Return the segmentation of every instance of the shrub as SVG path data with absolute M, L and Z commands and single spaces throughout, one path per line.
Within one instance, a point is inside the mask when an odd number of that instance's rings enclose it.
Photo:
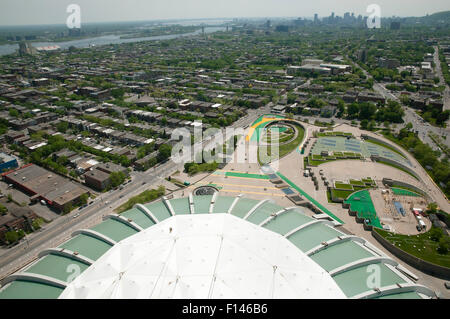
M 450 244 L 450 238 L 449 236 L 445 236 L 445 237 L 440 238 L 438 248 L 438 252 L 442 254 L 446 254 L 449 250 Z
M 431 240 L 436 241 L 436 242 L 440 240 L 443 235 L 443 233 L 442 229 L 438 228 L 432 228 L 430 231 L 430 236 Z

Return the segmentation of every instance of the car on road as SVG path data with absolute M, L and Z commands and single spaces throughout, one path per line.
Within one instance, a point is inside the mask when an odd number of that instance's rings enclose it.
M 74 215 L 73 218 L 74 219 L 80 216 L 80 214 L 78 213 Z
M 144 185 L 148 182 L 145 181 L 141 183 L 143 184 L 141 185 Z

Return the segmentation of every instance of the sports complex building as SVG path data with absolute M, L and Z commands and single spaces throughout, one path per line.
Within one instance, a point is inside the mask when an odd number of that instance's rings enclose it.
M 250 199 L 243 196 L 223 196 L 214 191 L 212 194 L 159 200 L 145 205 L 138 204 L 133 208 L 119 215 L 112 214 L 94 228 L 75 231 L 72 238 L 58 247 L 41 252 L 40 258 L 20 271 L 8 277 L 0 291 L 0 299 L 21 298 L 267 298 L 431 298 L 435 296 L 433 291 L 409 279 L 407 270 L 364 239 L 344 233 L 329 220 L 309 217 L 298 207 L 282 207 L 267 199 L 261 200 Z

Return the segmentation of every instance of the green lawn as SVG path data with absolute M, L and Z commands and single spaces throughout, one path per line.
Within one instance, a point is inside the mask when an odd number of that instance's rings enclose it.
M 415 190 L 411 188 L 407 187 L 394 184 L 393 184 L 391 188 L 394 188 L 401 189 L 413 192 L 419 194 L 421 197 L 422 195 Z
M 348 182 L 352 185 L 365 186 L 364 182 L 356 180 L 351 180 Z
M 296 138 L 290 142 L 286 144 L 282 145 L 279 146 L 279 158 L 283 157 L 291 152 L 296 149 L 303 140 L 305 131 L 304 130 L 300 125 L 293 123 L 292 123 L 296 128 L 298 132 L 298 134 Z M 267 151 L 266 155 L 271 156 L 271 147 L 265 146 L 261 146 L 260 148 L 263 153 L 263 154 Z M 260 164 L 264 164 L 267 162 L 260 159 L 259 152 L 258 153 L 258 160 Z
M 131 198 L 125 203 L 117 208 L 115 212 L 120 214 L 121 213 L 126 211 L 132 208 L 136 204 L 144 204 L 154 200 L 164 195 L 165 193 L 165 189 L 162 185 L 157 189 L 150 189 L 143 192 L 138 195 Z
M 391 233 L 380 229 L 375 229 L 379 234 L 399 248 L 410 254 L 420 258 L 429 262 L 435 264 L 450 268 L 450 253 L 443 255 L 437 252 L 438 243 L 430 239 L 429 232 L 411 236 Z
M 335 182 L 335 188 L 340 189 L 349 190 L 353 190 L 353 186 L 349 184 L 343 183 Z
M 343 190 L 331 189 L 332 197 L 333 198 L 339 198 L 344 200 L 355 191 L 353 190 Z
M 420 197 L 423 196 L 417 193 L 418 192 L 408 190 L 401 188 L 391 188 L 392 192 L 396 195 L 409 196 L 416 197 Z

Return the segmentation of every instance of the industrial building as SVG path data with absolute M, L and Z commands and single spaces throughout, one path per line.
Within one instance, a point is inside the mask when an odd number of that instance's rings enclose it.
M 13 168 L 16 168 L 18 165 L 17 159 L 14 157 L 2 152 L 0 152 L 0 172 L 4 172 Z
M 31 197 L 32 202 L 44 200 L 48 205 L 58 211 L 63 211 L 68 205 L 75 205 L 79 203 L 81 194 L 90 194 L 88 190 L 73 182 L 66 178 L 33 164 L 28 164 L 14 171 L 5 173 L 2 175 L 5 182 L 13 185 Z

